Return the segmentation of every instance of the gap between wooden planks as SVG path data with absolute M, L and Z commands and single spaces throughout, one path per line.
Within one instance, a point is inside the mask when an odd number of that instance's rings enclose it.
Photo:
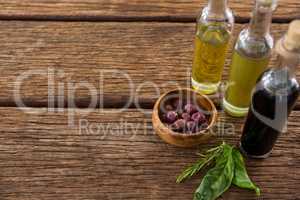
M 38 22 L 16 21 L 0 21 L 0 42 L 3 46 L 0 50 L 0 106 L 17 106 L 15 94 L 19 94 L 25 105 L 33 107 L 88 107 L 92 98 L 96 99 L 96 107 L 108 107 L 119 108 L 129 102 L 129 107 L 136 107 L 151 108 L 160 94 L 168 90 L 178 87 L 189 87 L 190 70 L 192 65 L 194 33 L 195 25 L 182 23 L 125 23 L 111 22 L 103 23 L 81 22 Z M 287 30 L 287 24 L 272 24 L 272 33 L 277 40 Z M 231 51 L 230 47 L 223 77 L 226 81 L 228 77 L 228 67 L 230 63 Z M 236 24 L 232 41 L 236 39 L 238 33 L 245 25 Z M 296 76 L 300 76 L 299 69 Z M 271 64 L 275 64 L 273 58 Z M 86 89 L 88 85 L 91 90 Z M 29 73 L 28 78 L 25 73 Z
M 236 130 L 235 134 L 227 135 L 210 141 L 207 145 L 189 149 L 177 148 L 166 144 L 155 135 L 152 129 L 150 113 L 146 114 L 134 109 L 122 112 L 114 109 L 106 109 L 104 113 L 97 110 L 90 110 L 70 109 L 58 112 L 51 112 L 44 108 L 33 108 L 23 111 L 17 108 L 0 108 L 1 127 L 0 132 L 0 199 L 15 199 L 93 199 L 168 199 L 172 200 L 191 199 L 194 191 L 199 183 L 200 176 L 180 185 L 175 184 L 175 177 L 187 165 L 194 162 L 198 158 L 196 154 L 200 149 L 204 150 L 217 144 L 223 139 L 232 144 L 236 144 L 239 139 L 243 119 L 235 119 L 221 114 L 219 121 L 225 123 L 225 131 L 233 127 L 229 124 L 233 124 Z M 289 121 L 288 133 L 282 135 L 277 144 L 271 157 L 265 160 L 248 160 L 247 165 L 250 176 L 262 189 L 262 199 L 275 200 L 285 200 L 296 199 L 299 195 L 298 187 L 300 179 L 299 168 L 300 151 L 299 147 L 300 141 L 298 136 L 300 131 L 299 126 L 300 112 L 294 110 Z M 223 195 L 223 199 L 255 199 L 255 193 L 233 187 Z M 74 125 L 68 125 L 70 113 L 73 113 Z M 79 125 L 84 119 L 88 125 L 88 129 Z M 123 128 L 126 121 L 127 129 Z M 233 133 L 230 129 L 229 133 Z
M 0 0 L 0 19 L 21 20 L 52 20 L 57 21 L 59 20 L 66 21 L 70 20 L 81 21 L 155 21 L 194 22 L 200 11 L 207 4 L 207 0 L 172 1 L 164 0 L 141 0 L 137 1 L 129 0 L 114 1 L 108 0 L 95 0 L 75 1 L 71 0 L 51 1 L 17 0 Z M 279 5 L 277 10 L 274 14 L 274 22 L 288 22 L 296 18 L 300 18 L 300 4 L 298 0 L 286 0 L 284 1 L 279 1 Z M 249 19 L 250 13 L 253 8 L 253 0 L 229 0 L 229 5 L 235 13 L 237 23 L 238 22 L 244 22 Z

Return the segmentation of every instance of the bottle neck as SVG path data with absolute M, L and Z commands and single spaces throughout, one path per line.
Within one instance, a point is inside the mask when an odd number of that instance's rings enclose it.
M 300 52 L 290 51 L 285 48 L 284 43 L 284 38 L 282 38 L 282 39 L 278 41 L 275 48 L 277 55 L 277 65 L 271 71 L 271 78 L 270 80 L 266 82 L 266 86 L 271 90 L 277 90 L 282 89 L 280 90 L 285 91 L 291 88 L 293 84 L 291 83 L 296 81 L 295 76 L 296 69 L 299 63 L 299 58 Z
M 227 0 L 209 0 L 208 5 L 208 11 L 213 14 L 217 15 L 224 14 L 227 8 Z
M 278 55 L 277 60 L 277 66 L 279 67 L 275 67 L 273 77 L 274 75 L 274 82 L 273 84 L 282 86 L 284 88 L 286 87 L 288 82 L 292 79 L 295 78 L 295 71 L 296 67 L 290 64 L 288 60 L 284 57 L 280 55 Z
M 270 4 L 267 5 L 262 3 L 262 1 L 257 0 L 256 3 L 255 8 L 252 13 L 252 17 L 250 21 L 249 28 L 249 32 L 250 36 L 259 38 L 264 37 L 268 34 L 269 34 L 272 17 L 272 5 Z

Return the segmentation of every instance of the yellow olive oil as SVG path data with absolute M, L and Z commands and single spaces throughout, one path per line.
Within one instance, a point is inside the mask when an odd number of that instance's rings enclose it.
M 240 53 L 235 50 L 232 58 L 232 62 L 230 70 L 230 75 L 228 87 L 226 91 L 224 105 L 226 111 L 230 114 L 238 117 L 247 114 L 251 99 L 251 92 L 255 85 L 258 78 L 266 68 L 268 64 L 269 60 L 269 55 L 261 58 L 252 58 L 240 55 Z
M 192 71 L 192 84 L 193 88 L 205 94 L 210 94 L 216 92 L 220 83 L 225 62 L 227 49 L 228 49 L 230 37 L 230 33 L 225 26 L 226 25 L 216 22 L 208 24 L 198 24 L 197 31 L 195 39 L 195 50 Z

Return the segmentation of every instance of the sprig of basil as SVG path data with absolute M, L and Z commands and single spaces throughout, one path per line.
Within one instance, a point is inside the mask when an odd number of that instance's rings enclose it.
M 214 148 L 207 151 L 206 155 L 202 155 L 203 158 L 201 159 L 195 164 L 183 171 L 181 175 L 177 177 L 177 182 L 180 182 L 193 176 L 203 168 L 214 164 L 214 167 L 209 170 L 205 176 L 204 176 L 200 185 L 197 189 L 194 195 L 194 200 L 215 200 L 220 196 L 233 184 L 241 188 L 254 190 L 259 197 L 260 193 L 260 190 L 251 180 L 248 175 L 243 157 L 239 151 L 233 147 L 224 143 Z
M 194 200 L 211 200 L 215 199 L 221 195 L 223 193 L 230 187 L 234 174 L 234 167 L 232 155 L 232 150 L 233 148 L 228 145 L 225 145 L 222 154 L 217 158 L 215 167 L 209 170 L 205 176 L 204 177 L 200 185 L 196 191 L 194 196 Z

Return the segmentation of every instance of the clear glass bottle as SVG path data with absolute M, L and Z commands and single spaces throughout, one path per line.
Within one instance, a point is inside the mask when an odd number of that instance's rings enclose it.
M 195 40 L 195 49 L 192 70 L 192 87 L 202 93 L 206 94 L 210 94 L 216 92 L 220 83 L 222 76 L 223 68 L 225 63 L 226 55 L 229 44 L 230 38 L 234 23 L 234 19 L 233 15 L 231 11 L 227 5 L 227 0 L 209 0 L 208 6 L 203 9 L 202 13 L 199 17 L 197 21 L 196 33 Z
M 276 0 L 256 0 L 256 3 L 249 26 L 243 30 L 241 32 L 237 40 L 233 53 L 230 71 L 229 81 L 223 102 L 224 109 L 229 114 L 236 117 L 241 117 L 246 115 L 250 104 L 251 92 L 258 78 L 266 68 L 270 59 L 273 46 L 273 39 L 269 32 L 272 18 L 272 11 L 275 10 L 276 4 Z
M 248 156 L 256 158 L 264 158 L 269 155 L 280 133 L 284 131 L 287 122 L 288 116 L 296 103 L 299 93 L 300 88 L 295 76 L 295 71 L 300 61 L 300 19 L 291 23 L 287 35 L 277 42 L 275 50 L 278 56 L 278 66 L 265 71 L 259 80 L 253 93 L 249 113 L 243 131 L 241 139 L 241 149 Z

